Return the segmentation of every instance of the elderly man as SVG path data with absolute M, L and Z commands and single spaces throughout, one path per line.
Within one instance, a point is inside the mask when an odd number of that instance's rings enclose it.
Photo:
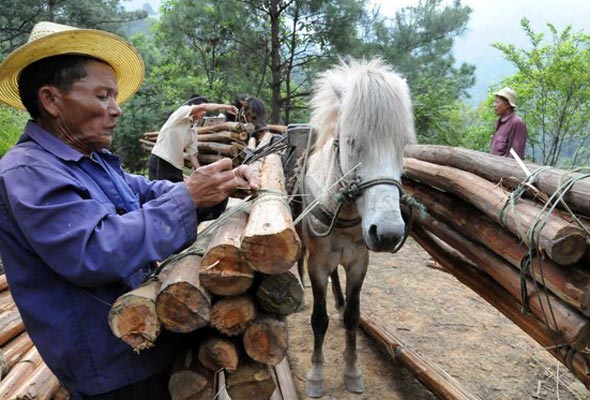
M 517 107 L 516 102 L 516 94 L 514 90 L 508 87 L 506 87 L 495 93 L 494 108 L 495 112 L 499 117 L 496 123 L 496 131 L 492 138 L 491 147 L 491 154 L 509 157 L 511 147 L 522 160 L 524 158 L 527 135 L 527 129 L 523 120 L 514 113 Z
M 151 265 L 195 242 L 197 222 L 219 215 L 229 194 L 239 188 L 256 189 L 257 183 L 245 165 L 233 170 L 229 159 L 200 168 L 184 182 L 153 181 L 123 172 L 116 156 L 108 152 L 121 110 L 119 104 L 134 94 L 143 80 L 144 66 L 139 53 L 120 37 L 101 31 L 80 29 L 44 22 L 35 26 L 28 43 L 11 53 L 0 66 L 0 101 L 15 108 L 26 108 L 31 118 L 17 144 L 0 161 L 0 249 L 11 291 L 29 334 L 44 360 L 75 399 L 168 399 L 166 372 L 174 357 L 173 344 L 161 339 L 154 348 L 135 354 L 130 347 L 111 334 L 107 317 L 112 304 L 119 296 L 139 285 L 150 272 Z

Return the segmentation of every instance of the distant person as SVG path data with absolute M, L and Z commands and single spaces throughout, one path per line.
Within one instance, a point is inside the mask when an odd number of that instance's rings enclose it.
M 495 93 L 495 99 L 493 104 L 495 112 L 499 117 L 496 123 L 496 128 L 495 133 L 492 138 L 491 149 L 491 154 L 508 157 L 510 157 L 510 149 L 512 148 L 521 159 L 524 159 L 527 136 L 527 128 L 522 118 L 516 115 L 515 111 L 517 107 L 516 98 L 516 92 L 508 86 Z
M 207 112 L 222 111 L 234 115 L 238 114 L 238 109 L 232 105 L 209 103 L 205 97 L 198 95 L 193 95 L 187 102 L 171 114 L 160 130 L 157 141 L 152 150 L 149 161 L 149 180 L 168 180 L 174 182 L 183 182 L 184 153 L 187 153 L 192 167 L 196 169 L 200 166 L 197 156 L 198 152 L 195 126 Z

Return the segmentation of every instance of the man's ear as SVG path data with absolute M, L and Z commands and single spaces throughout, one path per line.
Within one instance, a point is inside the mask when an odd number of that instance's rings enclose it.
M 54 118 L 58 116 L 62 108 L 62 100 L 61 91 L 57 87 L 49 85 L 45 85 L 38 89 L 38 98 L 40 111 L 44 110 Z

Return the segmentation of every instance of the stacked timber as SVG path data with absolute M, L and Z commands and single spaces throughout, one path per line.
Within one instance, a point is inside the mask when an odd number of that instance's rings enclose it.
M 414 211 L 414 222 L 411 234 L 434 259 L 442 269 L 450 273 L 503 313 L 567 367 L 586 387 L 590 388 L 590 258 L 588 252 L 590 205 L 590 182 L 585 175 L 460 148 L 416 144 L 405 151 L 404 190 L 425 207 L 425 212 Z M 412 211 L 403 206 L 406 215 Z
M 249 123 L 231 122 L 224 122 L 219 124 L 200 127 L 196 128 L 197 136 L 198 140 L 197 144 L 199 152 L 197 157 L 201 165 L 206 165 L 224 158 L 231 158 L 236 166 L 242 163 L 246 154 L 244 150 L 247 146 L 249 138 L 257 135 L 253 124 Z M 147 153 L 151 152 L 157 140 L 159 132 L 146 132 L 139 140 L 141 148 Z M 286 132 L 286 127 L 282 125 L 268 125 L 270 132 L 282 134 Z M 187 166 L 191 167 L 187 154 L 185 154 L 185 162 Z
M 156 340 L 165 331 L 174 332 L 181 344 L 169 385 L 172 399 L 212 399 L 221 391 L 226 398 L 236 400 L 245 399 L 252 400 L 281 399 L 281 393 L 294 390 L 286 387 L 290 373 L 286 359 L 288 344 L 286 317 L 297 310 L 303 299 L 303 289 L 293 267 L 299 255 L 300 245 L 289 210 L 284 187 L 284 176 L 279 154 L 271 154 L 254 162 L 252 167 L 259 177 L 260 188 L 255 198 L 234 201 L 235 205 L 206 227 L 199 226 L 198 239 L 192 246 L 164 261 L 158 274 L 138 288 L 120 297 L 112 306 L 109 322 L 114 334 L 138 352 L 156 345 Z M 260 138 L 258 147 L 269 142 L 273 134 L 267 133 Z M 257 147 L 252 139 L 251 147 Z
M 10 400 L 15 399 L 43 400 L 56 399 L 65 399 L 69 398 L 67 391 L 62 387 L 57 379 L 42 360 L 40 355 L 25 330 L 23 322 L 13 300 L 3 273 L 0 277 L 0 399 Z

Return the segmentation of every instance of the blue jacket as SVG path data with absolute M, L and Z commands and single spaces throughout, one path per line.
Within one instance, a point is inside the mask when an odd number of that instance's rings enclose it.
M 118 158 L 107 151 L 94 153 L 91 158 L 85 156 L 30 121 L 19 141 L 0 161 L 0 250 L 11 292 L 29 334 L 45 362 L 76 399 L 80 394 L 91 395 L 104 393 L 149 377 L 170 363 L 174 354 L 172 344 L 159 340 L 154 348 L 135 354 L 130 347 L 112 334 L 108 324 L 108 314 L 113 303 L 118 297 L 141 283 L 149 271 L 148 267 L 153 261 L 160 260 L 194 242 L 196 238 L 197 216 L 194 205 L 184 184 L 150 180 L 122 172 Z M 208 211 L 207 217 L 216 216 L 225 204 Z

